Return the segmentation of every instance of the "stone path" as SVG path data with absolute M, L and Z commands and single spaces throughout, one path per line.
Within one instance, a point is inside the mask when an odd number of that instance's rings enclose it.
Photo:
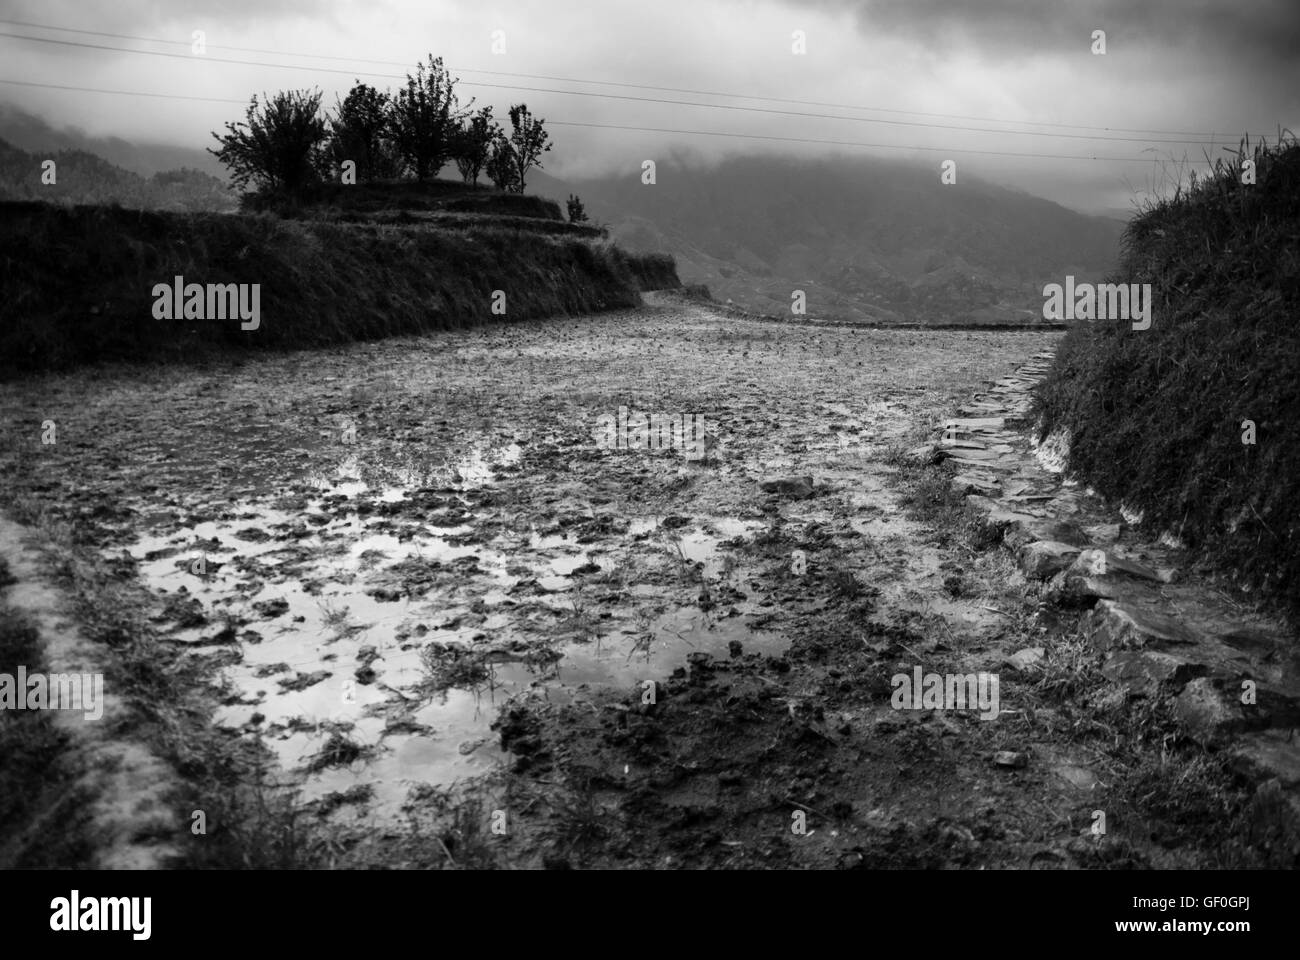
M 1043 598 L 1067 618 L 1078 615 L 1078 629 L 1105 658 L 1103 672 L 1123 688 L 1126 697 L 1169 698 L 1182 732 L 1207 749 L 1226 754 L 1232 767 L 1256 787 L 1256 807 L 1276 817 L 1293 855 L 1300 853 L 1300 650 L 1295 633 L 1238 605 L 1205 581 L 1185 571 L 1189 555 L 1173 537 L 1140 527 L 1140 518 L 1105 501 L 1060 473 L 1066 442 L 1056 436 L 1036 445 L 1030 433 L 1030 389 L 1047 373 L 1053 355 L 1044 352 L 958 410 L 959 418 L 945 421 L 942 437 L 914 454 L 952 462 L 959 469 L 951 483 L 998 528 L 1028 579 L 1043 582 Z

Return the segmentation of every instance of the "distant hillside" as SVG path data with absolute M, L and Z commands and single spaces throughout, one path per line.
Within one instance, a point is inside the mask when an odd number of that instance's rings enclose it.
M 167 210 L 177 212 L 234 211 L 238 200 L 224 182 L 198 170 L 182 169 L 156 173 L 147 178 L 121 168 L 96 155 L 80 150 L 61 150 L 32 154 L 0 139 L 0 201 L 35 200 L 73 204 L 119 204 L 126 208 Z M 55 184 L 42 183 L 42 163 L 47 160 L 55 161 Z
M 534 171 L 530 191 L 562 201 L 570 191 L 580 195 L 593 219 L 609 225 L 612 237 L 629 250 L 672 253 L 684 283 L 706 283 L 717 299 L 731 299 L 751 310 L 780 315 L 789 314 L 793 289 L 806 291 L 808 315 L 861 320 L 935 322 L 1040 322 L 1043 284 L 1062 281 L 1067 274 L 1096 281 L 1115 265 L 1122 224 L 1111 218 L 1087 217 L 1045 200 L 959 176 L 958 185 L 941 185 L 937 172 L 877 159 L 752 157 L 731 159 L 712 169 L 689 169 L 660 163 L 655 186 L 642 184 L 639 168 L 622 175 L 567 183 Z
M 19 149 L 38 154 L 45 160 L 53 150 L 78 150 L 92 153 L 125 170 L 146 178 L 160 172 L 187 168 L 208 174 L 226 182 L 227 171 L 217 158 L 205 149 L 206 144 L 195 147 L 186 147 L 164 144 L 143 144 L 133 143 L 114 137 L 95 137 L 73 127 L 55 128 L 46 121 L 15 106 L 0 103 L 0 137 Z

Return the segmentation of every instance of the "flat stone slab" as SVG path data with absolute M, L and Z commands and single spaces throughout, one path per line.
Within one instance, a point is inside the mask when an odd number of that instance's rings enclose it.
M 1181 687 L 1188 681 L 1207 672 L 1207 667 L 1178 655 L 1156 650 L 1120 650 L 1111 652 L 1102 668 L 1102 673 L 1109 679 L 1121 684 L 1134 693 L 1153 696 L 1163 688 L 1172 689 Z
M 1119 538 L 1122 528 L 1120 523 L 1110 523 L 1108 524 L 1099 524 L 1086 527 L 1084 531 L 1091 539 L 1099 543 L 1108 543 L 1113 542 Z
M 1048 594 L 1056 602 L 1067 606 L 1092 605 L 1094 601 L 1101 600 L 1123 601 L 1127 603 L 1155 603 L 1160 601 L 1160 594 L 1147 583 L 1122 577 L 1092 576 L 1081 574 L 1071 568 L 1066 568 L 1049 581 Z
M 1003 429 L 1005 425 L 1004 417 L 985 417 L 983 418 L 962 418 L 950 419 L 944 422 L 944 430 L 987 432 L 998 431 Z
M 999 459 L 1001 454 L 993 451 L 981 444 L 971 444 L 953 449 L 940 445 L 939 455 L 944 458 L 973 461 L 991 461 Z
M 1267 658 L 1286 649 L 1289 640 L 1284 633 L 1259 626 L 1240 626 L 1220 633 L 1217 638 L 1228 646 L 1252 656 Z
M 1045 656 L 1045 647 L 1032 647 L 1019 650 L 1004 661 L 1007 666 L 1014 670 L 1022 672 L 1027 671 L 1039 665 Z
M 1142 609 L 1135 605 L 1102 598 L 1080 623 L 1080 629 L 1095 647 L 1102 650 L 1121 649 L 1137 649 L 1181 644 L 1194 645 L 1201 639 L 1198 634 L 1181 623 L 1161 614 Z
M 1031 515 L 1007 510 L 1003 508 L 999 502 L 987 497 L 976 494 L 968 494 L 965 499 L 968 504 L 985 512 L 987 521 L 995 525 L 1006 526 L 1017 524 L 1031 523 L 1039 519 Z
M 1037 519 L 1014 534 L 1009 532 L 1006 539 L 1007 545 L 1016 550 L 1028 543 L 1037 540 L 1058 542 L 1078 547 L 1082 550 L 1088 546 L 1089 540 L 1078 527 L 1067 521 Z
M 1018 552 L 1018 563 L 1028 578 L 1042 580 L 1047 579 L 1069 566 L 1072 561 L 1081 551 L 1078 547 L 1057 541 L 1039 540 L 1023 545 Z
M 1092 575 L 1108 575 L 1121 574 L 1153 582 L 1167 582 L 1156 570 L 1126 558 L 1116 556 L 1108 551 L 1097 549 L 1089 549 L 1080 554 L 1074 566 L 1076 572 Z
M 998 496 L 1000 487 L 996 478 L 982 476 L 971 473 L 963 473 L 953 477 L 952 486 L 958 494 L 974 493 L 992 498 Z

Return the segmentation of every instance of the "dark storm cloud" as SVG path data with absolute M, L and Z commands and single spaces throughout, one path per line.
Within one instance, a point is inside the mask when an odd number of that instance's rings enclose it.
M 700 165 L 733 154 L 795 153 L 808 157 L 863 143 L 853 154 L 903 158 L 929 169 L 952 152 L 964 172 L 1088 208 L 1123 206 L 1129 183 L 1145 182 L 1154 159 L 1201 158 L 1201 144 L 1145 143 L 1152 131 L 1216 131 L 1211 150 L 1247 131 L 1273 136 L 1278 125 L 1300 126 L 1300 0 L 868 0 L 521 0 L 114 0 L 2 0 L 9 17 L 66 28 L 163 38 L 171 47 L 27 28 L 14 31 L 98 46 L 187 53 L 172 58 L 11 39 L 0 41 L 9 76 L 105 91 L 143 91 L 151 99 L 48 88 L 0 86 L 0 102 L 8 100 L 57 127 L 76 124 L 96 136 L 204 149 L 254 92 L 321 87 L 328 105 L 358 78 L 383 88 L 427 53 L 444 56 L 462 81 L 461 96 L 504 110 L 522 100 L 551 123 L 556 145 L 545 170 L 574 177 L 640 169 L 642 160 L 689 152 Z M 190 33 L 206 30 L 210 62 L 188 55 Z M 1093 29 L 1107 31 L 1107 58 L 1089 55 Z M 509 34 L 509 55 L 496 56 L 489 34 L 500 27 Z M 807 33 L 807 55 L 797 57 L 790 42 L 796 28 Z M 312 56 L 378 59 L 398 64 L 316 60 Z M 734 96 L 685 94 L 653 87 L 722 91 Z M 1109 138 L 1100 128 L 1130 128 L 1131 138 Z M 241 46 L 274 53 L 231 52 Z
M 168 0 L 164 5 L 151 0 L 122 0 L 109 4 L 91 4 L 81 0 L 15 0 L 7 6 L 6 18 L 44 24 L 51 24 L 85 30 L 156 36 L 160 24 L 182 24 L 196 29 L 237 31 L 285 18 L 302 17 L 329 18 L 335 5 L 321 3 L 316 0 Z M 372 6 L 381 7 L 386 4 L 375 2 Z M 101 38 L 98 42 L 109 43 L 109 39 Z
M 797 6 L 826 11 L 851 11 L 859 29 L 865 34 L 887 34 L 948 47 L 977 48 L 992 56 L 1088 50 L 1093 29 L 1106 30 L 1108 53 L 1115 54 L 1127 49 L 1192 49 L 1205 53 L 1218 53 L 1231 58 L 1265 57 L 1274 61 L 1300 62 L 1300 3 L 1295 0 L 1072 0 L 1057 3 L 1050 0 L 794 0 Z

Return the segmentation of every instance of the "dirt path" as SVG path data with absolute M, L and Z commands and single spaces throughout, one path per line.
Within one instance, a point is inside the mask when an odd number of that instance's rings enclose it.
M 1172 853 L 1138 832 L 1122 840 L 1089 834 L 1099 796 L 1132 778 L 1143 741 L 1110 723 L 1083 694 L 1099 683 L 1067 640 L 1051 642 L 1031 589 L 1006 555 L 968 528 L 924 472 L 898 467 L 901 453 L 982 383 L 1054 344 L 1055 334 L 811 329 L 721 317 L 703 306 L 657 303 L 638 311 L 378 343 L 213 368 L 56 377 L 0 388 L 7 433 L 1 472 L 12 513 L 70 525 L 76 539 L 139 605 L 136 626 L 211 678 L 213 724 L 265 745 L 317 825 L 335 836 L 332 862 L 413 864 L 978 866 L 1198 862 L 1204 845 L 1179 833 Z M 1000 673 L 1000 713 L 984 721 L 975 710 L 894 710 L 890 678 L 913 672 Z M 596 432 L 620 411 L 703 417 L 705 452 L 600 449 Z M 1004 665 L 1017 649 L 1048 644 L 1046 665 L 1022 675 Z M 814 481 L 763 491 L 762 482 L 805 475 Z M 56 443 L 41 443 L 44 422 L 56 423 Z

